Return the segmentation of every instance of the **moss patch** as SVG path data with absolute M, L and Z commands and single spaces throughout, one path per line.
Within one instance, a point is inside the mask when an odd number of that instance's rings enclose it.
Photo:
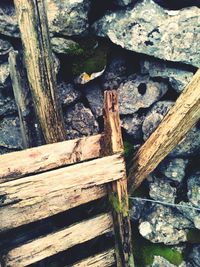
M 74 58 L 72 66 L 72 71 L 74 76 L 78 76 L 82 73 L 85 72 L 90 75 L 93 73 L 98 72 L 103 70 L 107 63 L 107 56 L 109 49 L 108 44 L 104 41 L 98 41 L 92 38 L 88 38 L 83 40 L 79 41 L 80 48 L 82 51 L 82 53 Z
M 199 244 L 200 242 L 200 230 L 196 229 L 193 229 L 189 231 L 187 235 L 187 241 L 192 244 Z
M 136 263 L 136 267 L 144 267 L 153 263 L 154 256 L 161 256 L 167 260 L 171 263 L 177 266 L 178 266 L 182 263 L 183 259 L 183 255 L 178 251 L 173 248 L 173 247 L 162 244 L 156 244 L 152 243 L 141 236 L 138 231 L 138 225 L 134 225 L 132 226 L 133 232 L 133 248 L 134 258 Z

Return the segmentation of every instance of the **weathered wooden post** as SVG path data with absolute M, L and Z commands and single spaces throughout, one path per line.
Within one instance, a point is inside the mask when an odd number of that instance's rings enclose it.
M 9 54 L 9 63 L 10 73 L 15 100 L 17 105 L 20 122 L 20 127 L 22 136 L 23 146 L 24 149 L 36 146 L 42 144 L 42 139 L 39 124 L 36 129 L 36 118 L 35 113 L 32 106 L 31 107 L 30 91 L 27 78 L 24 67 L 21 61 L 17 51 L 12 50 Z
M 45 4 L 45 0 L 14 0 L 17 15 L 18 19 L 22 42 L 24 50 L 24 57 L 29 83 L 35 107 L 46 143 L 51 143 L 65 140 L 65 133 L 61 110 L 58 99 L 58 95 L 56 89 L 56 77 L 53 65 L 52 53 L 51 48 Z
M 142 182 L 157 166 L 184 137 L 196 122 L 197 123 L 200 118 L 200 70 L 198 70 L 191 81 L 182 93 L 177 100 L 175 104 L 170 110 L 156 130 L 152 134 L 149 138 L 139 150 L 133 158 L 131 164 L 128 177 L 129 181 L 129 192 L 137 188 Z
M 113 182 L 109 190 L 109 198 L 113 207 L 113 220 L 116 244 L 117 266 L 120 267 L 134 267 L 134 262 L 132 246 L 131 229 L 129 214 L 129 209 L 127 187 L 127 179 L 125 176 L 123 179 Z M 104 139 L 105 143 L 105 153 L 110 154 L 115 153 L 124 152 L 120 123 L 118 103 L 118 97 L 116 91 L 106 91 L 104 94 L 104 131 L 105 135 Z

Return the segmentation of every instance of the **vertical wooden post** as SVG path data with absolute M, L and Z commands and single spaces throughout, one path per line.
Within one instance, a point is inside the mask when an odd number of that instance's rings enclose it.
M 9 54 L 9 64 L 10 72 L 15 100 L 17 105 L 20 122 L 21 134 L 22 134 L 23 148 L 28 148 L 43 144 L 42 143 L 41 133 L 38 126 L 37 130 L 35 126 L 36 124 L 36 117 L 33 108 L 30 103 L 31 99 L 27 78 L 24 67 L 19 57 L 18 52 L 13 50 Z
M 25 64 L 26 66 L 29 83 L 36 111 L 46 143 L 51 143 L 65 140 L 65 132 L 61 109 L 58 99 L 57 100 L 58 95 L 56 91 L 56 77 L 53 65 L 52 53 L 50 45 L 50 39 L 49 35 L 45 4 L 45 0 L 14 0 L 17 15 L 18 19 L 22 42 L 23 43 Z
M 109 188 L 109 198 L 112 204 L 113 208 L 113 219 L 115 235 L 116 250 L 117 262 L 117 267 L 134 267 L 134 263 L 132 247 L 131 228 L 129 214 L 128 196 L 127 189 L 127 177 L 122 177 L 124 178 L 116 182 L 113 182 Z M 119 113 L 118 102 L 118 97 L 116 91 L 106 91 L 104 94 L 104 123 L 105 143 L 106 153 L 110 154 L 122 152 L 124 151 L 121 132 Z

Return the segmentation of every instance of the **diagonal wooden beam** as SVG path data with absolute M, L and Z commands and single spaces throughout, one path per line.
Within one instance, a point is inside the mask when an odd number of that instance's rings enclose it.
M 129 192 L 137 188 L 143 181 L 158 165 L 179 143 L 193 126 L 197 123 L 200 118 L 200 70 L 198 70 L 194 76 L 191 82 L 187 85 L 185 89 L 182 93 L 177 100 L 175 104 L 170 110 L 164 118 L 158 128 L 153 132 L 149 138 L 141 147 L 133 158 L 131 162 L 128 176 L 129 182 Z

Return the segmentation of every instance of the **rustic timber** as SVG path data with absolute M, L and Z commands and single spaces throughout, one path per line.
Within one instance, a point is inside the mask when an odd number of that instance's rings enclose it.
M 18 266 L 20 267 L 29 265 L 56 254 L 72 247 L 78 244 L 80 244 L 99 236 L 109 232 L 112 230 L 112 218 L 109 213 L 105 213 L 97 216 L 91 219 L 83 221 L 66 228 L 59 231 L 40 238 L 27 243 L 19 247 L 13 249 L 8 252 L 4 257 L 6 258 L 5 262 L 5 266 L 14 267 Z
M 55 69 L 53 65 L 52 51 L 51 50 L 45 4 L 45 0 L 14 0 L 23 45 L 24 51 L 24 57 L 31 91 L 33 98 L 34 104 L 46 143 L 52 143 L 66 140 L 65 139 L 65 133 L 60 104 L 58 100 L 58 95 L 56 85 L 56 78 Z
M 117 265 L 119 267 L 134 267 L 134 260 L 133 255 L 131 235 L 132 235 L 129 214 L 128 210 L 129 210 L 128 198 L 126 172 L 119 181 L 114 181 L 109 189 L 109 198 L 112 204 L 113 210 L 113 222 L 115 234 Z M 105 145 L 105 153 L 118 153 L 124 151 L 121 131 L 119 113 L 118 100 L 118 96 L 116 91 L 105 91 L 104 96 L 104 123 Z
M 94 188 L 96 187 L 122 178 L 125 174 L 125 168 L 123 158 L 121 154 L 115 154 L 115 155 L 93 160 L 86 162 L 32 176 L 27 177 L 0 184 L 0 232 L 10 229 L 15 228 L 28 223 L 45 218 L 92 200 L 97 199 L 105 195 L 105 190 L 102 188 Z
M 101 144 L 103 136 L 99 134 L 94 136 L 86 137 L 79 139 L 72 140 L 51 144 L 46 145 L 29 149 L 22 151 L 5 154 L 0 156 L 0 184 L 4 182 L 23 177 L 29 174 L 39 173 L 42 172 L 60 167 L 86 160 L 97 158 L 101 155 Z
M 191 82 L 187 85 L 185 89 L 182 93 L 177 100 L 175 104 L 170 110 L 164 118 L 158 127 L 144 144 L 133 158 L 131 163 L 128 177 L 129 183 L 129 190 L 131 191 L 137 188 L 142 182 L 158 165 L 171 151 L 174 147 L 175 148 L 193 126 L 197 123 L 200 118 L 200 70 L 198 70 L 194 76 Z
M 15 100 L 17 105 L 20 122 L 20 126 L 22 137 L 23 145 L 23 149 L 43 144 L 42 143 L 41 133 L 39 131 L 39 127 L 37 128 L 35 127 L 36 119 L 34 111 L 32 105 L 31 107 L 31 102 L 30 91 L 27 78 L 26 73 L 21 60 L 19 56 L 17 51 L 12 50 L 9 54 L 9 63 L 10 73 Z
M 109 249 L 111 250 L 106 251 L 88 258 L 83 260 L 78 263 L 73 264 L 73 267 L 87 267 L 85 266 L 92 267 L 110 267 L 114 265 L 116 261 L 115 260 L 115 253 L 114 249 Z

